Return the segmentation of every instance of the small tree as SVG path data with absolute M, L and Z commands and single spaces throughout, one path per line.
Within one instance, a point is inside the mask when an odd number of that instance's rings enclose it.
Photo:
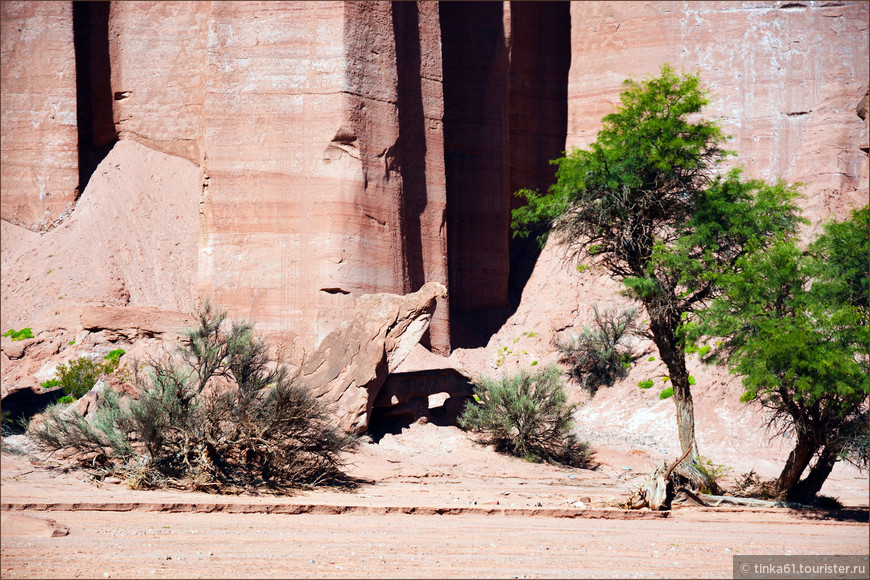
M 734 373 L 742 375 L 745 392 L 741 400 L 757 402 L 772 411 L 771 424 L 795 434 L 795 445 L 772 491 L 795 501 L 809 501 L 817 494 L 838 459 L 847 458 L 867 468 L 868 411 L 868 311 L 868 208 L 853 212 L 851 220 L 825 225 L 825 233 L 804 253 L 797 248 L 794 239 L 787 239 L 764 253 L 745 258 L 742 269 L 728 280 L 727 289 L 703 315 L 698 332 L 724 338 L 710 358 L 728 363 Z M 815 461 L 805 479 L 800 478 L 815 456 Z
M 555 365 L 550 365 L 540 371 L 531 373 L 523 370 L 498 381 L 486 378 L 475 384 L 474 391 L 479 403 L 468 403 L 458 422 L 463 428 L 482 433 L 486 442 L 494 445 L 497 451 L 534 461 L 545 461 L 574 466 L 587 466 L 592 455 L 588 443 L 579 440 L 574 433 L 572 415 L 574 407 L 567 404 L 561 377 L 561 370 Z
M 641 301 L 650 318 L 648 336 L 654 341 L 671 377 L 681 448 L 700 461 L 695 436 L 693 403 L 686 363 L 685 334 L 693 313 L 721 291 L 720 279 L 740 266 L 740 258 L 763 249 L 781 233 L 793 231 L 800 220 L 793 202 L 797 191 L 781 182 L 771 186 L 760 181 L 743 181 L 737 169 L 720 176 L 716 166 L 729 152 L 719 147 L 727 138 L 716 123 L 695 117 L 708 102 L 697 74 L 678 75 L 666 65 L 659 76 L 639 82 L 628 80 L 617 111 L 606 116 L 596 141 L 586 150 L 575 150 L 557 161 L 557 183 L 544 195 L 526 189 L 517 193 L 529 203 L 513 212 L 513 226 L 519 235 L 552 228 L 558 242 L 568 248 L 574 258 L 598 263 L 624 284 L 628 295 Z

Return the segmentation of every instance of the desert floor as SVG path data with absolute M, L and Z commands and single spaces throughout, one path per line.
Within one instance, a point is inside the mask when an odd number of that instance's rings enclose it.
M 645 456 L 598 448 L 598 468 L 585 470 L 533 464 L 499 455 L 474 443 L 458 428 L 416 424 L 398 435 L 388 435 L 377 444 L 365 444 L 349 458 L 348 472 L 360 482 L 356 489 L 304 491 L 292 496 L 230 496 L 174 491 L 136 491 L 119 484 L 92 481 L 83 471 L 63 469 L 56 460 L 3 452 L 2 457 L 2 578 L 205 578 L 210 577 L 393 578 L 430 578 L 731 577 L 733 555 L 867 554 L 870 531 L 867 521 L 868 476 L 839 466 L 822 492 L 854 508 L 851 517 L 834 517 L 828 512 L 781 509 L 682 507 L 671 512 L 623 511 L 607 505 L 629 492 L 655 464 Z

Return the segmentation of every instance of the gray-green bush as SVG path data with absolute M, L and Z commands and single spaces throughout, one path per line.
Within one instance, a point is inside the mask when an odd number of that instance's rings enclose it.
M 54 407 L 32 434 L 47 449 L 72 448 L 83 453 L 86 460 L 124 474 L 132 484 L 143 487 L 176 484 L 203 490 L 234 491 L 251 487 L 272 487 L 305 486 L 346 481 L 341 471 L 343 453 L 357 444 L 356 438 L 340 429 L 326 408 L 281 365 L 270 365 L 267 355 L 267 344 L 255 337 L 253 324 L 245 322 L 226 323 L 226 315 L 207 304 L 198 313 L 198 327 L 187 332 L 179 353 L 149 362 L 147 375 L 137 379 L 141 392 L 137 399 L 126 400 L 107 390 L 98 402 L 94 418 L 86 419 Z
M 553 342 L 560 352 L 560 362 L 569 364 L 569 374 L 586 390 L 591 394 L 595 393 L 600 386 L 612 386 L 615 381 L 627 376 L 629 367 L 634 359 L 627 341 L 631 333 L 635 329 L 636 309 L 629 309 L 618 312 L 614 310 L 599 311 L 598 306 L 593 306 L 594 322 L 592 327 L 584 326 L 579 334 L 563 338 L 556 337 Z
M 550 365 L 534 373 L 523 370 L 499 380 L 484 378 L 473 386 L 477 402 L 469 402 L 459 420 L 460 427 L 482 434 L 484 443 L 493 444 L 497 451 L 537 462 L 544 461 L 579 467 L 591 466 L 592 452 L 588 443 L 580 440 L 574 432 L 572 413 L 575 407 L 568 404 L 562 381 L 562 372 L 557 365 Z

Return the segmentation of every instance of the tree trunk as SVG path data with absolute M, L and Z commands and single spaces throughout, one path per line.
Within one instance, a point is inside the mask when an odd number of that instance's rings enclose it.
M 788 496 L 789 500 L 801 503 L 807 503 L 813 500 L 819 492 L 825 481 L 831 472 L 839 454 L 840 450 L 834 447 L 826 446 L 821 453 L 805 479 L 799 482 Z
M 676 331 L 679 324 L 679 318 L 651 316 L 650 327 L 661 358 L 668 369 L 676 408 L 676 416 L 681 450 L 684 454 L 691 449 L 692 460 L 696 463 L 700 463 L 699 453 L 695 435 L 694 412 L 693 403 L 685 361 L 685 355 L 679 345 L 676 335 Z
M 693 401 L 687 379 L 685 388 L 678 388 L 676 384 L 673 385 L 674 400 L 676 407 L 676 414 L 681 450 L 684 453 L 691 448 L 691 457 L 693 462 L 700 464 L 700 459 L 695 434 Z
M 795 447 L 790 454 L 782 471 L 776 483 L 776 487 L 778 492 L 789 497 L 794 491 L 800 480 L 801 475 L 811 460 L 818 446 L 804 433 L 799 432 L 797 441 Z

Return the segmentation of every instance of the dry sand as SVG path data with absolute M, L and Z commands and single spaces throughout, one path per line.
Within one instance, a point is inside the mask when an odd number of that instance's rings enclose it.
M 473 442 L 457 428 L 415 424 L 399 435 L 388 435 L 378 444 L 365 444 L 350 459 L 349 473 L 363 483 L 352 491 L 316 490 L 289 496 L 223 496 L 175 491 L 136 491 L 119 484 L 92 481 L 81 470 L 64 471 L 53 462 L 7 453 L 2 454 L 2 578 L 36 577 L 189 578 L 205 577 L 416 578 L 731 577 L 733 554 L 868 554 L 868 522 L 832 519 L 821 512 L 796 512 L 788 509 L 680 508 L 668 513 L 644 511 L 627 512 L 607 506 L 608 500 L 632 490 L 650 461 L 600 447 L 598 469 L 586 470 L 537 465 L 500 455 Z M 824 491 L 861 488 L 852 474 L 839 467 Z M 626 470 L 622 464 L 633 459 L 636 468 Z M 862 504 L 853 493 L 851 504 Z

